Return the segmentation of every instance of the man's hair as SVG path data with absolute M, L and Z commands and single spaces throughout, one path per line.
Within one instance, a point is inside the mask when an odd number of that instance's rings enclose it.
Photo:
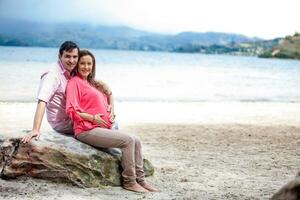
M 76 50 L 77 48 L 79 53 L 80 50 L 76 43 L 75 43 L 71 41 L 66 41 L 62 44 L 61 45 L 59 51 L 60 56 L 62 56 L 63 52 L 66 51 L 68 52 L 71 51 L 76 48 Z

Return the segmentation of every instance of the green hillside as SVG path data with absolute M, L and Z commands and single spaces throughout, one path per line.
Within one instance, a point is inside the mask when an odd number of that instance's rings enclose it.
M 298 33 L 296 33 L 292 36 L 287 36 L 283 39 L 279 41 L 278 45 L 276 45 L 270 50 L 266 51 L 260 55 L 259 56 L 259 57 L 270 58 L 274 57 L 277 58 L 283 58 L 296 59 L 300 59 L 300 34 Z

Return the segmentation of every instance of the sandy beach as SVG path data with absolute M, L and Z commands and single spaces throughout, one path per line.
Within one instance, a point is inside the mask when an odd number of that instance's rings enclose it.
M 162 190 L 158 193 L 140 194 L 129 192 L 119 187 L 107 187 L 103 189 L 91 188 L 83 189 L 63 184 L 53 183 L 44 180 L 30 179 L 25 178 L 20 180 L 0 180 L 0 199 L 125 199 L 240 199 L 267 199 L 286 183 L 293 179 L 299 169 L 300 164 L 299 157 L 300 153 L 297 148 L 300 144 L 300 128 L 299 123 L 300 105 L 296 103 L 155 103 L 117 102 L 116 107 L 121 129 L 136 135 L 142 139 L 144 156 L 150 160 L 155 167 L 155 174 L 147 180 Z M 31 128 L 35 103 L 21 104 L 23 103 L 10 104 L 0 103 L 0 112 L 6 115 L 0 118 L 0 126 L 1 135 L 6 137 L 21 136 L 23 130 L 27 130 Z M 52 130 L 45 119 L 41 131 Z M 134 114 L 129 110 L 136 110 Z M 18 109 L 18 115 L 14 114 Z
M 263 104 L 247 104 L 239 103 L 226 108 L 221 111 L 217 109 L 212 110 L 211 115 L 206 115 L 213 105 L 207 104 L 197 105 L 193 108 L 186 106 L 187 110 L 201 109 L 203 113 L 198 115 L 198 119 L 206 119 L 205 115 L 209 120 L 191 123 L 186 122 L 180 123 L 164 123 L 167 119 L 159 121 L 162 123 L 124 123 L 121 129 L 136 135 L 142 139 L 144 156 L 150 160 L 155 166 L 155 175 L 146 179 L 162 190 L 158 193 L 139 194 L 126 191 L 119 187 L 107 187 L 103 189 L 91 188 L 83 189 L 68 185 L 48 182 L 44 180 L 29 179 L 25 178 L 21 180 L 0 180 L 0 199 L 7 199 L 125 199 L 232 199 L 269 199 L 277 190 L 294 177 L 300 166 L 299 157 L 300 153 L 298 149 L 300 142 L 300 128 L 297 117 L 299 113 L 298 104 L 279 104 L 268 107 Z M 119 106 L 121 116 L 128 108 L 129 104 Z M 0 105 L 0 110 L 8 109 L 8 106 Z M 24 123 L 31 123 L 31 119 L 24 120 L 20 114 Z M 231 114 L 225 112 L 231 109 Z M 181 105 L 180 110 L 184 110 Z M 253 117 L 251 113 L 256 113 Z M 47 124 L 44 128 L 48 129 Z

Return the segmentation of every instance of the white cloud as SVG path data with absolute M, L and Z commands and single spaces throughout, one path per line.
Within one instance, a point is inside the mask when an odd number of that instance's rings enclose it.
M 0 0 L 0 16 L 7 16 L 24 19 L 31 19 L 43 21 L 74 21 L 87 22 L 95 24 L 122 24 L 150 31 L 167 32 L 194 31 L 202 32 L 209 31 L 240 33 L 250 36 L 256 36 L 270 38 L 292 34 L 296 31 L 300 31 L 300 24 L 298 21 L 300 2 L 299 0 L 275 0 L 271 1 L 263 0 L 64 0 L 41 1 L 39 0 Z

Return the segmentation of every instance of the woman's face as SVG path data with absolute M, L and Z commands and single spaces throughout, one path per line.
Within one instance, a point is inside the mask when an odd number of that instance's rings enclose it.
M 78 72 L 81 76 L 83 79 L 87 79 L 88 75 L 92 72 L 93 65 L 93 61 L 91 56 L 87 55 L 84 56 L 83 56 L 79 59 L 78 66 Z

